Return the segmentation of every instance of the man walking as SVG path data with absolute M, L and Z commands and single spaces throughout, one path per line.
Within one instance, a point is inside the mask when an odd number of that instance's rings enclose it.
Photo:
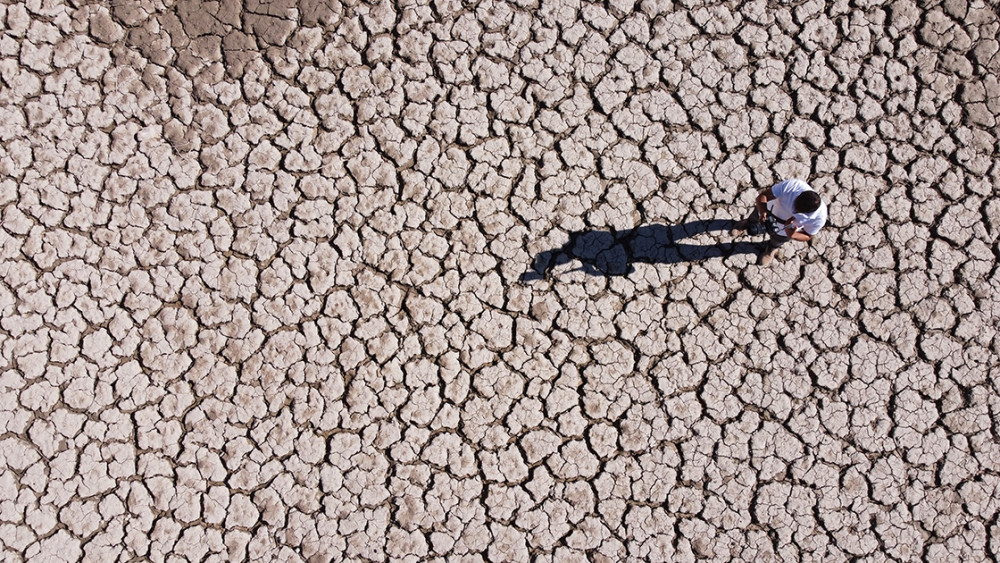
M 767 229 L 770 238 L 757 263 L 767 267 L 773 260 L 778 248 L 792 239 L 805 242 L 810 240 L 827 222 L 827 207 L 818 194 L 805 181 L 793 179 L 780 182 L 772 187 L 761 191 L 755 201 L 755 208 L 747 218 L 736 223 L 730 234 L 739 237 L 766 220 L 768 213 L 774 219 L 773 226 Z

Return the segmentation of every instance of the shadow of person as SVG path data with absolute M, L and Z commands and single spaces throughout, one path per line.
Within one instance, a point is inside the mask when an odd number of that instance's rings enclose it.
M 595 276 L 622 276 L 633 272 L 635 263 L 660 264 L 674 264 L 682 262 L 697 262 L 712 258 L 755 253 L 761 249 L 761 242 L 733 242 L 704 245 L 685 244 L 678 241 L 700 234 L 715 231 L 729 231 L 735 222 L 731 220 L 699 220 L 671 226 L 659 224 L 646 225 L 622 231 L 588 230 L 571 233 L 568 242 L 560 247 L 544 251 L 536 255 L 531 268 L 520 277 L 521 281 L 531 281 L 543 279 L 550 270 L 574 260 L 579 260 L 585 273 Z

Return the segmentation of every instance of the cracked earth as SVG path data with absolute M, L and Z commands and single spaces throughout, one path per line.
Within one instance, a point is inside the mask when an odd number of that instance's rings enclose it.
M 0 540 L 3 561 L 113 560 L 508 561 L 996 561 L 1000 552 L 1000 319 L 998 122 L 1000 100 L 998 10 L 979 0 L 744 2 L 577 0 L 336 2 L 135 0 L 120 2 L 30 0 L 0 6 Z M 758 190 L 790 176 L 808 180 L 829 204 L 830 222 L 810 244 L 791 244 L 768 270 L 756 266 L 754 240 L 734 241 L 719 224 L 743 217 Z

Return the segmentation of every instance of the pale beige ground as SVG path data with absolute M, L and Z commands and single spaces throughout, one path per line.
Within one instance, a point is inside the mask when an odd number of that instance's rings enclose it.
M 117 560 L 696 561 L 995 561 L 1000 549 L 1000 269 L 998 13 L 982 1 L 806 2 L 587 1 L 567 0 L 388 2 L 127 0 L 120 2 L 32 0 L 0 7 L 0 541 L 3 561 Z M 806 178 L 830 203 L 830 223 L 811 245 L 797 245 L 767 271 L 735 246 L 702 260 L 633 260 L 632 271 L 595 268 L 570 238 L 740 216 L 758 189 L 790 175 Z M 719 232 L 689 238 L 702 251 L 730 237 Z

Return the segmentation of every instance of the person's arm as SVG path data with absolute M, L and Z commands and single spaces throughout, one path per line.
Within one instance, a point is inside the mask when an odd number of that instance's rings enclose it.
M 800 224 L 798 220 L 793 216 L 792 220 L 785 227 L 784 231 L 786 236 L 796 241 L 807 242 L 811 240 L 814 237 L 806 231 L 804 226 Z
M 791 232 L 788 236 L 792 239 L 797 241 L 806 242 L 811 240 L 812 236 L 800 230 L 795 230 L 795 227 L 789 225 L 786 232 L 791 231 Z
M 759 217 L 762 221 L 765 219 L 767 210 L 766 205 L 767 202 L 775 198 L 772 188 L 766 188 L 765 190 L 761 190 L 755 202 L 756 207 Z

